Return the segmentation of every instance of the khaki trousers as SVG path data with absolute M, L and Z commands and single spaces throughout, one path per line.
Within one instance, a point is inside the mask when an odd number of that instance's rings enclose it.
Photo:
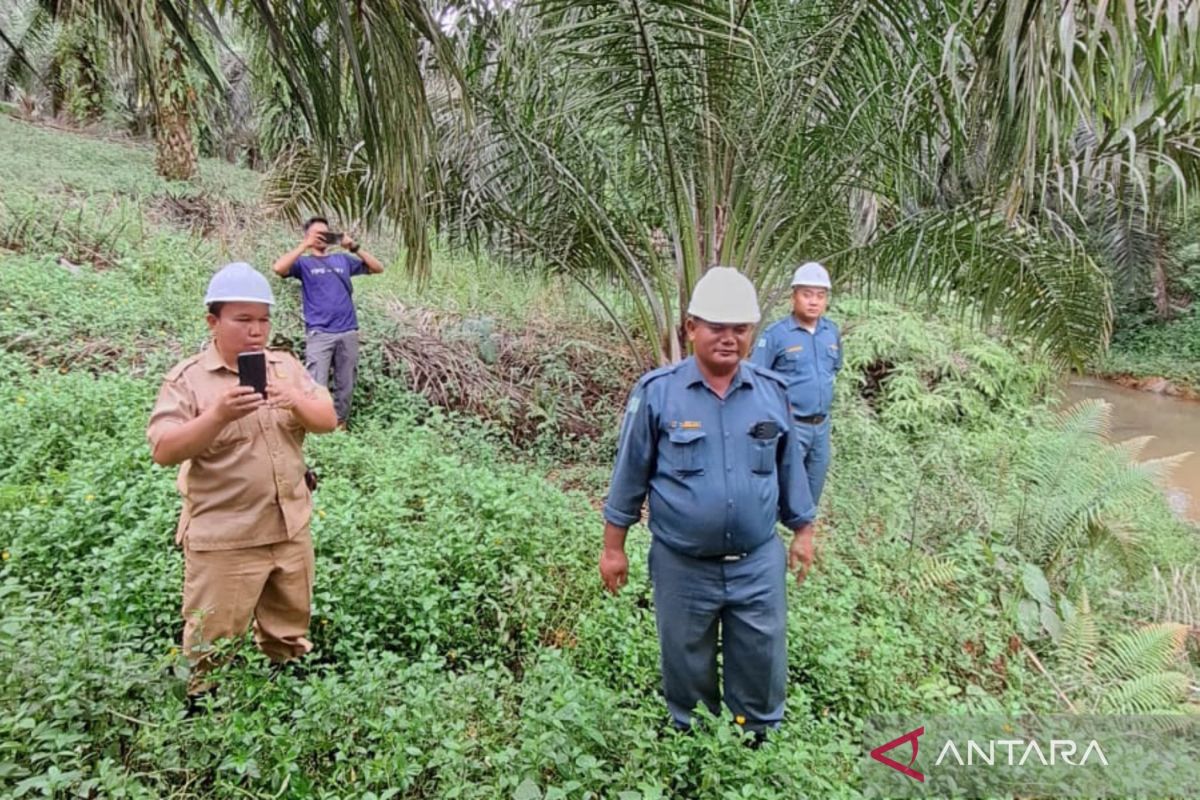
M 271 659 L 278 662 L 301 657 L 313 648 L 306 636 L 310 621 L 314 566 L 313 545 L 309 528 L 305 529 L 291 539 L 268 545 L 221 551 L 195 551 L 185 545 L 185 574 L 182 612 L 184 620 L 183 651 L 194 664 L 189 693 L 208 689 L 203 676 L 217 665 L 211 655 L 211 644 L 217 639 L 241 637 L 253 618 L 256 645 Z

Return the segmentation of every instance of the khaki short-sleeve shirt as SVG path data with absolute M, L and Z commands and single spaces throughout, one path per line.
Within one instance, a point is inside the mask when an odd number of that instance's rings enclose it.
M 291 539 L 309 525 L 312 510 L 311 495 L 304 480 L 306 468 L 302 452 L 305 430 L 290 410 L 263 408 L 226 425 L 206 451 L 182 464 L 176 484 L 184 500 L 176 540 L 194 550 L 225 550 L 258 546 Z M 169 427 L 186 423 L 217 404 L 224 393 L 238 384 L 238 373 L 226 366 L 212 345 L 201 353 L 177 364 L 166 376 L 150 419 L 147 435 L 152 447 Z M 277 382 L 291 381 L 307 394 L 328 391 L 316 384 L 296 358 L 284 352 L 266 351 L 269 376 Z

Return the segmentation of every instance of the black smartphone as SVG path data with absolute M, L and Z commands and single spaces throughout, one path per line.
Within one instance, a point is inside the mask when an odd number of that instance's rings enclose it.
M 325 231 L 320 234 L 326 243 L 332 245 L 336 245 L 340 243 L 343 236 L 340 232 Z
M 238 364 L 239 384 L 243 386 L 251 386 L 266 399 L 267 393 L 267 373 L 265 353 L 260 351 L 238 353 Z

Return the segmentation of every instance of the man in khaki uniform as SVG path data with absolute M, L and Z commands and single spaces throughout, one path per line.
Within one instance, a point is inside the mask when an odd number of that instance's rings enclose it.
M 203 675 L 213 667 L 209 654 L 213 640 L 241 636 L 254 616 L 255 643 L 274 661 L 281 662 L 305 655 L 312 647 L 307 638 L 314 570 L 313 546 L 309 528 L 312 504 L 301 447 L 305 434 L 332 431 L 338 423 L 331 397 L 289 353 L 264 350 L 270 334 L 270 310 L 275 300 L 266 279 L 246 263 L 226 265 L 211 281 L 205 298 L 212 341 L 202 353 L 182 361 L 166 374 L 147 431 L 155 463 L 164 466 L 182 464 L 177 483 L 184 502 L 176 538 L 185 553 L 183 649 L 194 666 L 189 695 L 209 690 Z M 237 356 L 247 351 L 265 351 L 268 375 L 267 398 L 239 382 Z

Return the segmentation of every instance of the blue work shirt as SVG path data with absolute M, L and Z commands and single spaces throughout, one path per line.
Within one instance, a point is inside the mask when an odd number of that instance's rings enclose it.
M 298 279 L 301 283 L 303 311 L 307 330 L 331 333 L 342 333 L 359 329 L 352 297 L 351 277 L 366 273 L 364 261 L 347 253 L 334 253 L 324 256 L 302 256 L 295 261 L 287 277 Z
M 834 380 L 843 363 L 840 334 L 837 325 L 824 317 L 819 318 L 814 332 L 810 333 L 802 327 L 794 315 L 790 314 L 765 329 L 749 359 L 755 364 L 780 374 L 786 379 L 788 399 L 795 416 L 829 415 L 833 398 Z
M 773 537 L 777 520 L 793 530 L 816 517 L 799 448 L 795 446 L 783 379 L 743 360 L 723 400 L 705 383 L 694 357 L 644 375 L 631 394 L 625 414 L 604 519 L 626 529 L 640 520 L 642 504 L 649 492 L 649 527 L 656 540 L 678 552 L 695 558 L 749 552 Z M 754 438 L 751 429 L 759 423 L 768 428 L 769 438 Z

